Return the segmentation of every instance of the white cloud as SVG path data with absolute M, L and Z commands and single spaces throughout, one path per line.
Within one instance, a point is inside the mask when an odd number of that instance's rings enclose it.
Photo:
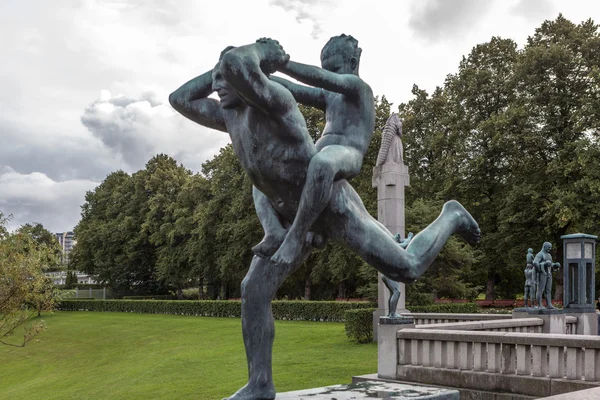
M 229 142 L 229 136 L 200 126 L 186 119 L 177 113 L 168 105 L 160 103 L 152 92 L 143 93 L 138 97 L 128 97 L 121 95 L 112 96 L 108 91 L 102 90 L 98 99 L 85 109 L 81 120 L 87 129 L 117 156 L 127 164 L 128 173 L 141 169 L 150 158 L 158 153 L 166 153 L 193 170 L 199 171 L 202 163 L 216 153 L 222 147 Z
M 84 180 L 72 180 L 60 182 L 56 182 L 43 173 L 36 172 L 29 174 L 21 174 L 6 166 L 0 166 L 0 210 L 7 215 L 13 214 L 13 218 L 9 223 L 9 229 L 14 229 L 27 222 L 40 222 L 48 229 L 55 232 L 72 229 L 80 218 L 80 206 L 84 201 L 86 191 L 91 190 L 97 186 L 99 182 Z
M 2 72 L 0 78 L 0 164 L 11 167 L 14 181 L 2 181 L 0 210 L 9 203 L 14 216 L 24 223 L 35 220 L 59 230 L 71 229 L 75 223 L 86 187 L 79 182 L 98 183 L 110 172 L 121 169 L 131 172 L 142 167 L 149 158 L 160 152 L 169 154 L 189 168 L 196 170 L 228 140 L 226 134 L 202 128 L 174 112 L 168 105 L 167 95 L 188 80 L 212 68 L 221 50 L 229 45 L 243 45 L 265 36 L 277 39 L 295 61 L 318 65 L 320 50 L 329 37 L 345 33 L 358 38 L 362 50 L 361 75 L 378 96 L 383 94 L 395 104 L 409 100 L 413 83 L 429 91 L 442 84 L 447 74 L 455 72 L 461 58 L 476 44 L 487 41 L 494 35 L 512 38 L 522 45 L 544 18 L 554 18 L 560 12 L 577 24 L 588 17 L 600 22 L 600 2 L 592 0 L 549 1 L 548 6 L 541 0 L 517 0 L 486 2 L 478 0 L 415 0 L 407 1 L 379 0 L 375 3 L 364 0 L 341 2 L 310 0 L 232 0 L 225 2 L 158 0 L 30 0 L 26 1 L 4 1 L 0 7 L 0 47 L 2 51 Z M 37 193 L 33 181 L 48 189 Z M 48 193 L 59 196 L 48 202 Z M 68 205 L 57 209 L 54 203 Z

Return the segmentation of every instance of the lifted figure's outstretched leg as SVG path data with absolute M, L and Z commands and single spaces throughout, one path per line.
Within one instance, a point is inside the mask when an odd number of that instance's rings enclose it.
M 253 253 L 258 256 L 264 258 L 272 256 L 278 249 L 285 238 L 287 231 L 282 225 L 279 217 L 266 196 L 259 190 L 253 186 L 253 195 L 254 203 L 258 218 L 265 233 L 263 240 L 258 244 L 252 248 Z
M 254 257 L 248 272 L 241 285 L 242 303 L 242 329 L 248 365 L 249 382 L 227 400 L 274 400 L 276 394 L 272 376 L 272 353 L 275 331 L 271 302 L 277 290 L 288 276 L 302 264 L 312 251 L 312 243 L 306 243 L 298 244 L 302 249 L 301 258 L 298 263 L 287 267 L 274 266 L 268 258 Z
M 347 210 L 344 214 L 345 219 L 339 229 L 332 225 L 330 232 L 330 238 L 346 244 L 355 251 L 368 263 L 392 280 L 411 284 L 425 272 L 437 256 L 451 235 L 457 233 L 470 242 L 477 242 L 480 237 L 480 231 L 477 223 L 463 206 L 455 201 L 450 201 L 445 204 L 440 215 L 426 228 L 415 236 L 404 251 L 393 238 L 383 233 L 373 218 L 368 215 L 361 200 L 355 192 L 342 188 L 336 188 L 348 196 L 346 203 L 333 204 L 331 208 L 340 207 Z
M 300 248 L 298 244 L 302 242 L 310 228 L 330 202 L 334 180 L 349 179 L 357 175 L 360 171 L 363 155 L 357 150 L 351 147 L 336 145 L 331 145 L 325 147 L 311 159 L 307 173 L 306 181 L 304 185 L 296 217 L 281 246 L 273 256 L 272 261 L 278 265 L 285 265 L 294 264 L 300 256 Z

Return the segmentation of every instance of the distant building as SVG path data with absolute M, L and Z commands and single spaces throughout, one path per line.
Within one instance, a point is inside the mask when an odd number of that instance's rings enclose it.
M 55 234 L 62 249 L 62 251 L 60 259 L 60 263 L 64 265 L 68 264 L 70 258 L 69 257 L 71 251 L 76 243 L 74 236 L 74 234 L 71 230 L 67 232 L 59 233 L 55 233 Z
M 66 284 L 66 280 L 67 272 L 65 271 L 59 271 L 55 272 L 46 272 L 45 275 L 51 279 L 55 285 L 62 285 Z M 77 284 L 98 284 L 98 281 L 96 281 L 95 277 L 88 274 L 77 271 L 75 271 L 77 278 Z

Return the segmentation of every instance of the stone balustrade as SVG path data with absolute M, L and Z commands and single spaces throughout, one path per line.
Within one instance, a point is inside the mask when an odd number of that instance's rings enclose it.
M 521 318 L 519 319 L 504 319 L 486 320 L 446 323 L 436 323 L 417 325 L 414 327 L 418 329 L 437 330 L 447 330 L 480 331 L 505 332 L 542 333 L 544 320 L 540 318 Z M 577 322 L 577 318 L 575 318 L 575 325 Z
M 508 332 L 495 332 L 456 330 L 449 330 L 445 324 L 444 329 L 403 329 L 396 331 L 397 351 L 387 355 L 390 359 L 384 363 L 393 362 L 397 365 L 395 376 L 379 376 L 383 378 L 486 391 L 512 393 L 539 397 L 583 389 L 600 385 L 600 336 Z M 536 326 L 534 321 L 526 321 L 527 326 Z
M 415 325 L 435 324 L 444 323 L 464 322 L 469 321 L 481 321 L 505 319 L 509 321 L 513 317 L 509 314 L 475 314 L 441 313 L 402 313 L 401 316 L 413 318 Z

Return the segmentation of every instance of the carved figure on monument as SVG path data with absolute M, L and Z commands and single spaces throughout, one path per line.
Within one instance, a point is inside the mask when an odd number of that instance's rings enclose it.
M 526 280 L 525 282 L 524 299 L 524 305 L 527 309 L 528 305 L 528 299 L 532 300 L 531 301 L 531 306 L 534 307 L 534 301 L 536 297 L 537 283 L 536 279 L 537 275 L 533 265 L 534 257 L 532 248 L 529 248 L 526 257 L 527 262 L 526 267 L 524 271 Z
M 390 293 L 390 297 L 388 301 L 388 309 L 389 311 L 387 317 L 390 318 L 397 318 L 402 317 L 396 313 L 397 308 L 401 293 L 399 283 L 389 278 L 384 275 L 383 274 L 381 278 Z M 406 239 L 402 239 L 399 233 L 395 235 L 395 239 L 400 245 L 403 249 L 407 248 L 414 235 L 413 232 L 409 232 L 409 233 Z
M 376 162 L 376 166 L 380 166 L 389 163 L 399 164 L 403 165 L 403 147 L 401 139 L 402 135 L 402 123 L 397 113 L 393 113 L 388 119 L 384 127 L 382 134 L 381 144 Z
M 265 238 L 286 232 L 295 220 L 312 160 L 319 152 L 309 136 L 306 124 L 290 91 L 280 84 L 269 79 L 270 74 L 288 63 L 289 57 L 277 41 L 260 38 L 255 44 L 224 49 L 215 67 L 184 84 L 168 98 L 174 108 L 188 118 L 204 126 L 229 133 L 234 151 L 253 184 L 256 211 L 265 231 Z M 470 242 L 477 242 L 481 236 L 478 224 L 456 200 L 447 202 L 436 220 L 414 237 L 405 250 L 394 239 L 394 235 L 368 214 L 359 196 L 345 178 L 333 181 L 328 202 L 308 232 L 293 245 L 299 248 L 300 257 L 289 263 L 273 263 L 269 257 L 254 256 L 241 286 L 242 304 L 242 329 L 248 364 L 249 379 L 247 384 L 230 397 L 231 400 L 252 399 L 275 399 L 275 390 L 272 377 L 272 351 L 275 332 L 271 306 L 271 301 L 283 281 L 300 266 L 316 246 L 322 245 L 327 238 L 346 246 L 379 271 L 394 280 L 407 283 L 413 282 L 425 272 L 452 234 L 457 233 Z M 332 121 L 359 118 L 357 111 L 340 106 L 334 114 L 327 117 Z M 370 125 L 368 112 L 360 117 L 368 119 L 355 122 Z M 213 91 L 217 91 L 220 101 L 209 97 Z M 341 54 L 331 54 L 336 58 L 345 56 Z
M 545 242 L 540 252 L 534 258 L 533 262 L 537 275 L 537 282 L 538 286 L 537 291 L 537 297 L 538 307 L 541 308 L 555 309 L 551 302 L 552 272 L 560 268 L 560 263 L 556 262 L 552 263 L 552 257 L 550 253 L 552 246 L 550 242 Z M 542 298 L 543 293 L 544 294 L 547 302 L 547 307 L 543 307 Z

